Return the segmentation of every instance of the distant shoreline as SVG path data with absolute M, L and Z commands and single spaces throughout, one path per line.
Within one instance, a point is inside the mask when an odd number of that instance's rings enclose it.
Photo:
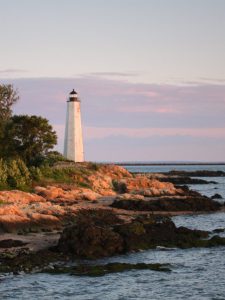
M 126 163 L 125 162 L 119 163 L 115 162 L 114 164 L 120 166 L 187 166 L 199 166 L 197 165 L 206 166 L 204 165 L 208 166 L 213 165 L 219 166 L 224 165 L 225 167 L 225 162 L 213 163 L 171 163 L 137 163 L 130 163 L 132 162 Z

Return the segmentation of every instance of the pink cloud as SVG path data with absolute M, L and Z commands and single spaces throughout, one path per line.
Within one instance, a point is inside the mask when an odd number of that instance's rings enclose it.
M 140 105 L 124 106 L 120 106 L 116 109 L 118 109 L 118 111 L 129 113 L 149 113 L 166 114 L 172 114 L 179 113 L 179 110 L 176 109 L 171 107 L 156 107 L 150 105 L 150 104 L 148 105 Z
M 112 128 L 90 127 L 84 127 L 84 134 L 86 139 L 103 138 L 113 136 L 123 136 L 139 138 L 147 138 L 153 136 L 188 136 L 197 137 L 218 138 L 225 139 L 225 128 Z

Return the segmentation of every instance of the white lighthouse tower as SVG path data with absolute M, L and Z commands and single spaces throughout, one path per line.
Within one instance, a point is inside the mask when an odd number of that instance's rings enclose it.
M 84 160 L 83 141 L 82 132 L 81 119 L 80 104 L 80 100 L 76 91 L 74 90 L 69 94 L 69 98 L 67 102 L 67 107 L 66 126 L 65 131 L 64 152 L 64 156 L 68 159 L 77 162 L 83 162 Z

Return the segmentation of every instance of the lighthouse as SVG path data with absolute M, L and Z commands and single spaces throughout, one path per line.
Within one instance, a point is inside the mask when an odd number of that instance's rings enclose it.
M 65 130 L 64 152 L 64 156 L 68 159 L 77 162 L 83 162 L 84 160 L 83 141 L 82 132 L 81 117 L 80 104 L 80 100 L 76 91 L 73 88 L 73 90 L 69 95 L 69 97 L 67 103 L 66 125 Z

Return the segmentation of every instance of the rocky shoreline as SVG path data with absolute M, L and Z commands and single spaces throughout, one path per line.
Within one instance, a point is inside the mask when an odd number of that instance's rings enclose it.
M 73 184 L 60 183 L 42 186 L 34 186 L 34 192 L 30 193 L 19 191 L 0 191 L 0 272 L 12 272 L 16 274 L 22 272 L 36 272 L 54 270 L 62 273 L 62 268 L 68 261 L 80 259 L 93 259 L 160 247 L 190 248 L 195 247 L 211 247 L 225 244 L 225 239 L 218 236 L 213 233 L 188 229 L 183 227 L 177 228 L 168 216 L 189 213 L 208 213 L 224 210 L 224 205 L 189 189 L 157 178 L 151 174 L 139 174 L 133 175 L 121 167 L 110 165 L 100 165 L 95 168 L 87 164 L 80 164 L 79 169 L 79 182 L 82 181 L 85 187 L 77 186 L 77 174 Z M 69 266 L 63 270 L 74 273 L 79 272 Z M 99 273 L 110 272 L 106 267 Z M 151 268 L 150 265 L 143 265 L 139 268 Z M 135 268 L 135 266 L 125 266 L 125 268 Z M 58 169 L 63 166 L 54 166 Z

